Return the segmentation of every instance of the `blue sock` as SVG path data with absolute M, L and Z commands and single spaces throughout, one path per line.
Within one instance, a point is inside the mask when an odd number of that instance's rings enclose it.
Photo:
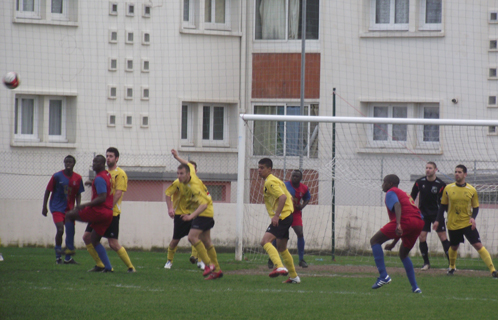
M 300 261 L 304 259 L 303 257 L 304 255 L 305 242 L 304 237 L 300 237 L 302 238 L 298 238 L 297 244 L 298 250 L 299 259 Z
M 411 259 L 408 257 L 406 257 L 402 262 L 404 266 L 408 279 L 412 287 L 412 290 L 414 290 L 418 288 L 418 286 L 416 282 L 414 268 Z
M 61 254 L 60 253 L 62 249 L 61 246 L 57 246 L 56 244 L 55 248 L 56 258 L 57 259 L 61 258 Z
M 384 255 L 382 247 L 380 244 L 376 244 L 372 246 L 372 249 L 376 266 L 377 266 L 380 276 L 380 278 L 384 278 L 388 276 L 386 269 L 384 259 Z
M 109 260 L 108 256 L 104 247 L 99 243 L 98 245 L 94 247 L 99 257 L 107 270 L 112 270 L 112 267 Z
M 69 220 L 66 220 L 65 224 L 66 232 L 66 247 L 71 250 L 74 250 L 74 243 L 75 227 L 74 222 Z

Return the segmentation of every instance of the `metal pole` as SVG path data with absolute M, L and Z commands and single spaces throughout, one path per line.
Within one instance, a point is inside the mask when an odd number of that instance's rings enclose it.
M 244 207 L 245 166 L 245 142 L 246 138 L 245 123 L 243 119 L 239 117 L 238 126 L 239 126 L 238 143 L 238 166 L 237 189 L 236 219 L 236 235 L 235 256 L 235 260 L 241 261 L 243 256 L 243 229 Z
M 335 178 L 336 156 L 336 149 L 335 151 L 336 143 L 336 125 L 335 121 L 332 125 L 332 186 L 331 184 L 332 190 L 332 246 L 332 260 L 335 261 L 335 245 L 336 247 L 335 238 L 335 202 L 336 198 L 335 187 Z M 333 88 L 333 116 L 337 115 L 336 114 L 336 93 L 335 95 L 336 88 Z
M 306 6 L 307 0 L 302 0 L 301 16 L 302 24 L 301 33 L 302 39 L 301 62 L 301 68 L 300 91 L 300 114 L 304 116 L 304 109 L 305 87 L 305 67 L 306 55 L 305 57 L 306 47 L 305 43 L 306 41 Z M 299 126 L 299 141 L 298 145 L 299 149 L 299 169 L 303 171 L 303 157 L 304 149 L 303 151 L 304 129 L 304 123 L 300 121 Z

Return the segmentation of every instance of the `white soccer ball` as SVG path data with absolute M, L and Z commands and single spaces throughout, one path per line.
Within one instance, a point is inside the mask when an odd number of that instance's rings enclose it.
M 19 75 L 15 72 L 7 72 L 3 78 L 3 82 L 6 87 L 10 89 L 14 89 L 18 87 L 20 84 L 20 79 Z

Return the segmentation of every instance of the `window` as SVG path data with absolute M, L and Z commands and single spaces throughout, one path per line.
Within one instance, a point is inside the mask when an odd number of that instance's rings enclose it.
M 133 44 L 134 40 L 134 33 L 131 31 L 126 31 L 126 35 L 125 42 L 127 44 Z
M 66 124 L 68 120 L 68 98 L 63 96 L 18 95 L 16 95 L 15 102 L 14 135 L 14 140 L 21 141 L 27 141 L 38 142 L 42 141 L 51 142 L 67 142 Z M 74 116 L 74 112 L 70 113 Z
M 116 125 L 116 116 L 114 112 L 109 112 L 107 115 L 107 126 L 110 127 L 115 127 Z
M 131 128 L 133 125 L 133 117 L 131 113 L 125 113 L 124 116 L 124 127 Z
M 108 88 L 108 99 L 116 99 L 117 97 L 117 87 L 114 85 L 109 85 Z
M 240 34 L 240 20 L 241 22 L 240 14 L 241 0 L 182 0 L 182 32 L 189 33 L 196 33 L 217 34 L 221 35 L 226 34 Z
M 118 35 L 117 30 L 109 30 L 109 43 L 117 43 L 118 37 Z
M 127 3 L 126 5 L 127 9 L 126 12 L 126 16 L 128 16 L 133 17 L 135 13 L 135 5 L 132 3 Z
M 146 18 L 150 18 L 151 14 L 152 5 L 150 4 L 143 4 L 143 6 L 142 17 Z
M 149 87 L 147 86 L 142 86 L 141 89 L 141 100 L 149 100 Z
M 314 122 L 309 123 L 270 121 L 254 121 L 253 146 L 253 155 L 280 156 L 298 156 L 302 155 L 307 157 L 314 158 L 318 157 L 318 124 Z M 254 107 L 254 114 L 279 115 L 298 115 L 317 116 L 319 109 L 317 104 L 306 105 L 301 114 L 301 107 L 289 104 L 284 104 L 275 106 L 263 105 L 258 105 Z
M 421 4 L 420 13 L 421 14 L 420 21 L 420 30 L 442 30 L 441 23 L 442 25 L 442 0 L 421 0 Z
M 142 58 L 141 61 L 141 72 L 145 72 L 143 73 L 149 72 L 150 64 L 149 60 L 145 58 Z
M 16 0 L 16 10 L 14 22 L 23 23 L 47 24 L 62 25 L 72 25 L 76 27 L 78 7 L 78 0 Z
M 109 15 L 117 15 L 118 13 L 118 3 L 116 2 L 109 2 Z
M 409 24 L 409 0 L 371 0 L 371 30 L 408 30 Z
M 150 45 L 150 33 L 148 32 L 142 32 L 142 45 Z
M 140 124 L 141 128 L 148 128 L 149 126 L 149 117 L 147 113 L 142 113 L 144 114 L 140 114 Z
M 236 126 L 230 126 L 229 123 L 234 123 L 237 117 L 236 108 L 236 104 L 222 103 L 185 102 L 183 102 L 181 109 L 180 140 L 182 146 L 197 147 L 201 148 L 206 147 L 212 148 L 216 147 L 223 148 L 231 147 L 236 145 Z
M 128 100 L 132 100 L 133 98 L 133 88 L 130 86 L 125 86 L 125 99 Z
M 490 96 L 492 95 L 488 96 L 488 107 L 496 107 L 497 105 L 497 96 Z
M 133 72 L 133 58 L 126 58 L 125 61 L 125 71 L 128 72 Z
M 286 0 L 282 1 L 264 0 L 256 0 L 255 29 L 255 39 L 260 40 L 293 40 L 302 39 L 302 17 L 301 12 L 302 4 L 302 0 Z M 306 13 L 306 39 L 315 40 L 319 39 L 319 0 L 307 0 Z
M 117 58 L 109 58 L 108 64 L 109 62 L 108 70 L 111 71 L 116 71 L 117 69 Z
M 368 124 L 369 147 L 378 148 L 392 148 L 397 149 L 401 148 L 410 149 L 416 148 L 427 149 L 434 151 L 438 151 L 440 146 L 440 129 L 439 125 L 417 125 L 395 124 Z M 438 103 L 426 103 L 422 104 L 416 103 L 399 103 L 395 104 L 381 103 L 370 103 L 368 112 L 369 116 L 383 118 L 413 118 L 436 119 L 440 119 L 440 109 Z

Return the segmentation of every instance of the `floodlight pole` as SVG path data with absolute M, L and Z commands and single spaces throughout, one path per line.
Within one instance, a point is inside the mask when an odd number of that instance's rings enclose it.
M 306 58 L 305 54 L 306 50 L 306 6 L 307 0 L 302 0 L 301 16 L 302 22 L 301 34 L 302 38 L 301 63 L 301 68 L 300 91 L 300 112 L 301 116 L 305 115 L 304 112 L 305 85 L 305 66 Z M 303 168 L 303 157 L 304 149 L 303 151 L 304 128 L 304 124 L 302 121 L 299 125 L 300 130 L 298 148 L 299 146 L 299 168 L 302 172 Z
M 331 168 L 332 174 L 332 185 L 331 183 L 332 191 L 332 205 L 331 203 L 332 209 L 332 249 L 331 256 L 332 254 L 332 260 L 335 261 L 335 245 L 336 247 L 335 240 L 335 199 L 336 201 L 335 194 L 336 196 L 335 189 L 335 184 L 336 150 L 335 151 L 336 143 L 336 124 L 337 123 L 333 122 L 332 129 L 332 164 Z M 336 117 L 336 88 L 333 88 L 333 116 Z

